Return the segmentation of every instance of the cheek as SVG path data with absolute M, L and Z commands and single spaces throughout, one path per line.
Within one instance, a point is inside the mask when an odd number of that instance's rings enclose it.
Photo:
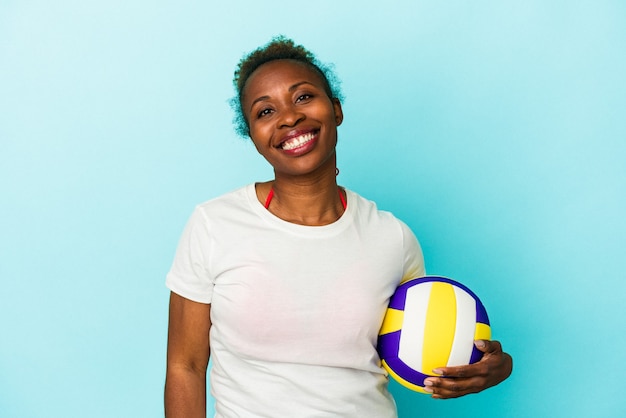
M 271 132 L 268 132 L 267 126 L 257 124 L 253 124 L 249 126 L 249 135 L 250 139 L 254 145 L 258 153 L 262 155 L 266 158 L 271 146 Z
M 254 119 L 250 120 L 248 124 L 250 135 L 254 142 L 258 141 L 261 145 L 269 140 L 273 137 L 276 126 L 275 125 L 276 117 L 264 117 L 266 118 Z
M 263 146 L 263 140 L 266 136 L 260 126 L 253 124 L 249 126 L 249 135 L 256 148 L 258 149 Z

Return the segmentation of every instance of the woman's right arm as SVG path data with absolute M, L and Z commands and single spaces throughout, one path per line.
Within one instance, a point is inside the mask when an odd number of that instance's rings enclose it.
M 206 373 L 210 354 L 209 343 L 209 331 L 211 326 L 210 311 L 210 304 L 197 303 L 172 292 L 170 296 L 166 378 L 165 391 L 165 418 L 185 418 L 206 417 Z

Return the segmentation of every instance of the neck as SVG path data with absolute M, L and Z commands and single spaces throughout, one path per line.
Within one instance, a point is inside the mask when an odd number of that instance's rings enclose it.
M 326 225 L 335 222 L 343 213 L 345 209 L 342 202 L 343 192 L 337 185 L 335 172 L 333 167 L 332 175 L 323 175 L 315 179 L 291 178 L 277 175 L 275 181 L 257 185 L 257 193 L 260 201 L 264 203 L 273 188 L 273 195 L 267 209 L 278 217 L 289 222 L 303 225 L 316 226 Z

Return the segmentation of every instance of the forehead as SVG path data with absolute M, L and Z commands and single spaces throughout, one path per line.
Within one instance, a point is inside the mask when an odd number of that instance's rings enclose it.
M 242 98 L 249 98 L 258 94 L 264 94 L 263 91 L 268 91 L 275 88 L 285 87 L 288 88 L 293 84 L 305 81 L 315 85 L 322 89 L 325 89 L 325 83 L 321 75 L 314 68 L 307 64 L 299 61 L 287 59 L 280 59 L 263 64 L 256 69 L 250 76 L 246 82 L 242 90 Z

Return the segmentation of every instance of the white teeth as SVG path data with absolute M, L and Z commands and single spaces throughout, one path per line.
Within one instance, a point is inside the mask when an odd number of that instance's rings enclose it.
M 313 133 L 307 133 L 288 140 L 282 144 L 282 149 L 287 150 L 291 150 L 296 148 L 313 139 L 314 135 Z

